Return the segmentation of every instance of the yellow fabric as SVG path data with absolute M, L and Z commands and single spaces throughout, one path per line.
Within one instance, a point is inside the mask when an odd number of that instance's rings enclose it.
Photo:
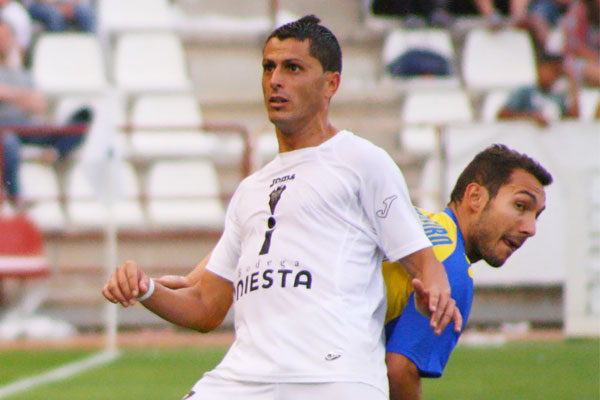
M 452 254 L 456 248 L 457 232 L 457 227 L 452 218 L 443 212 L 434 214 L 418 208 L 416 209 L 425 232 L 432 244 L 434 253 L 437 259 L 442 262 Z M 384 261 L 382 265 L 383 272 L 387 293 L 387 310 L 385 322 L 387 324 L 391 320 L 399 316 L 406 305 L 409 297 L 412 291 L 412 278 L 401 265 L 397 262 Z

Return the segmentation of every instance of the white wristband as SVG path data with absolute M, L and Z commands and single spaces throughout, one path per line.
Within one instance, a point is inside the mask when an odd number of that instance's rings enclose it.
M 141 302 L 146 300 L 151 297 L 154 292 L 155 288 L 155 284 L 154 280 L 150 278 L 149 283 L 149 287 L 147 291 L 142 295 L 138 297 L 137 296 L 137 301 Z

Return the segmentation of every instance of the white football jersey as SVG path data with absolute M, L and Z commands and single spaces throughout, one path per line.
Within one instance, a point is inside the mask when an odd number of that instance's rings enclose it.
M 388 392 L 383 331 L 386 302 L 381 266 L 383 256 L 396 260 L 431 245 L 424 233 L 410 200 L 405 181 L 398 167 L 385 151 L 347 131 L 341 131 L 321 145 L 278 154 L 275 159 L 240 184 L 228 207 L 224 233 L 214 251 L 206 268 L 232 282 L 235 288 L 233 305 L 236 339 L 221 363 L 209 375 L 245 381 L 274 382 L 365 382 Z

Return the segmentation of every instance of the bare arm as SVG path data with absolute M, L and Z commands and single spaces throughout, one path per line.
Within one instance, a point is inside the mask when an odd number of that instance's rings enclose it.
M 231 282 L 209 271 L 203 270 L 198 283 L 193 286 L 177 290 L 169 289 L 156 281 L 155 291 L 150 298 L 143 301 L 143 305 L 149 310 L 168 321 L 181 326 L 191 328 L 203 332 L 207 332 L 217 327 L 223 320 L 233 301 L 233 287 Z M 149 287 L 150 279 L 134 262 L 127 262 L 114 272 L 103 289 L 103 295 L 110 301 L 114 303 L 120 303 L 125 307 L 135 304 L 137 296 L 145 294 Z
M 16 105 L 31 113 L 35 113 L 40 114 L 45 112 L 47 108 L 47 104 L 43 95 L 39 92 L 34 90 L 26 89 L 5 84 L 0 83 L 0 100 L 16 104 Z
M 516 119 L 529 120 L 534 122 L 541 127 L 545 127 L 549 124 L 547 120 L 541 112 L 517 111 L 507 107 L 503 107 L 498 113 L 497 117 L 501 120 L 514 120 Z
M 199 282 L 212 253 L 211 251 L 187 276 L 171 275 L 165 275 L 154 280 L 171 289 L 178 289 L 183 288 L 190 287 L 194 285 Z
M 428 247 L 413 253 L 399 260 L 399 262 L 413 278 L 413 286 L 415 294 L 415 300 L 417 309 L 423 314 L 430 317 L 430 324 L 436 335 L 440 335 L 443 331 L 450 321 L 454 321 L 455 329 L 458 333 L 462 328 L 462 317 L 459 310 L 456 306 L 455 300 L 450 297 L 451 291 L 447 276 L 445 269 L 435 256 L 431 247 Z

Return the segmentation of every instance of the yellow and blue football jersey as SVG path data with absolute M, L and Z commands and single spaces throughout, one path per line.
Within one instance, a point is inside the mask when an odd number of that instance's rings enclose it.
M 440 336 L 436 336 L 429 324 L 429 320 L 420 314 L 415 308 L 410 275 L 397 263 L 384 261 L 383 272 L 387 290 L 388 306 L 386 317 L 386 351 L 403 354 L 414 362 L 423 377 L 440 377 L 450 355 L 457 342 L 460 334 L 455 332 L 453 326 L 448 326 Z M 473 297 L 473 282 L 470 269 L 470 263 L 465 254 L 464 241 L 454 215 L 448 207 L 442 212 L 435 214 L 416 208 L 424 230 L 432 244 L 435 256 L 445 266 L 453 296 L 463 316 L 463 329 L 468 319 Z

